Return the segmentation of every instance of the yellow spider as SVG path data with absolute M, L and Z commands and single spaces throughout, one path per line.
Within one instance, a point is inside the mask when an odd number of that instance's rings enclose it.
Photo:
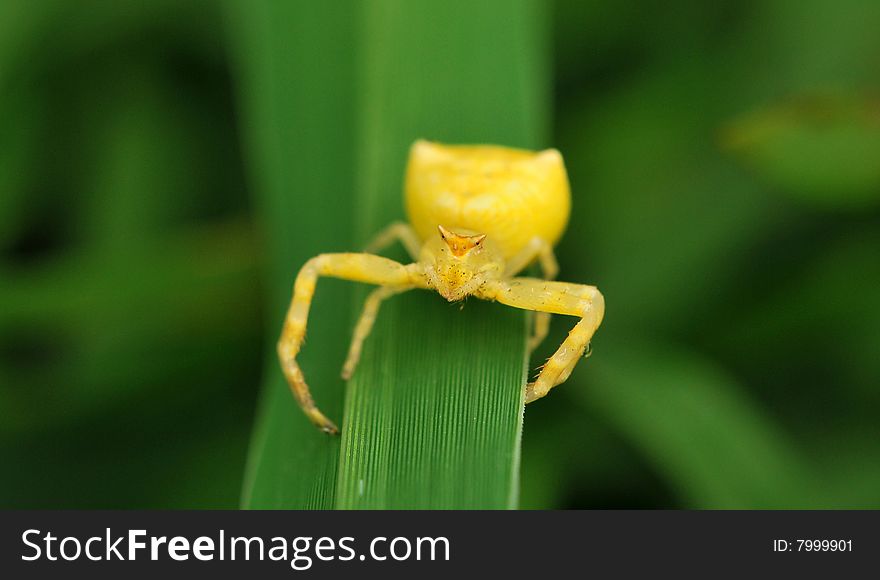
M 537 312 L 529 347 L 533 350 L 547 335 L 551 313 L 581 317 L 533 383 L 526 384 L 525 402 L 529 403 L 546 395 L 551 388 L 567 380 L 604 317 L 604 296 L 593 286 L 552 281 L 559 268 L 552 249 L 566 227 L 570 211 L 570 190 L 562 158 L 556 149 L 534 152 L 495 146 L 447 146 L 420 140 L 411 147 L 404 192 L 410 224 L 394 223 L 377 236 L 364 253 L 321 254 L 307 261 L 296 277 L 292 300 L 277 349 L 285 377 L 298 403 L 311 421 L 324 432 L 335 434 L 339 429 L 316 407 L 296 358 L 304 339 L 310 305 L 319 275 L 379 285 L 368 297 L 356 327 L 342 376 L 350 379 L 359 360 L 364 339 L 369 335 L 383 299 L 414 288 L 435 290 L 450 303 L 471 296 Z M 398 239 L 415 261 L 407 266 L 373 254 Z M 513 277 L 536 259 L 540 262 L 544 279 Z

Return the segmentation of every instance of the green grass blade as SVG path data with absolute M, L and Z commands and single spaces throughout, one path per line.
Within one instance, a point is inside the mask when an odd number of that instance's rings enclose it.
M 463 306 L 446 304 L 437 295 L 415 292 L 389 300 L 383 308 L 347 394 L 336 503 L 339 508 L 504 508 L 516 506 L 520 442 L 523 412 L 522 389 L 526 376 L 526 315 L 474 299 Z M 442 2 L 385 0 L 367 3 L 362 10 L 363 24 L 359 65 L 360 137 L 358 153 L 360 207 L 357 230 L 362 241 L 392 220 L 403 218 L 401 189 L 407 148 L 418 137 L 450 142 L 492 142 L 525 147 L 541 146 L 547 120 L 545 64 L 544 3 L 530 0 L 474 3 L 463 0 Z
M 333 506 L 339 438 L 322 436 L 301 414 L 282 377 L 273 351 L 297 269 L 310 257 L 320 252 L 348 250 L 351 229 L 350 212 L 343 209 L 351 206 L 353 152 L 351 107 L 353 48 L 352 5 L 348 2 L 279 2 L 242 0 L 229 3 L 228 19 L 237 67 L 237 79 L 244 120 L 242 124 L 259 211 L 266 236 L 269 257 L 271 301 L 266 379 L 245 481 L 243 505 L 250 508 L 328 508 Z M 350 326 L 348 285 L 323 283 L 313 306 L 308 342 L 301 357 L 319 404 L 333 417 L 341 416 L 344 385 L 339 376 Z

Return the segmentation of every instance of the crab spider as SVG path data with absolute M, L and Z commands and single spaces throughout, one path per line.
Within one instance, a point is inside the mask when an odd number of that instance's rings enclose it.
M 413 289 L 434 290 L 451 303 L 471 296 L 537 312 L 529 345 L 532 350 L 546 337 L 551 314 L 571 315 L 580 319 L 534 381 L 524 386 L 526 403 L 543 397 L 555 386 L 567 380 L 579 359 L 583 356 L 604 316 L 604 296 L 593 286 L 553 281 L 559 269 L 552 248 L 566 227 L 570 210 L 569 184 L 561 155 L 555 149 L 533 152 L 494 146 L 446 146 L 419 140 L 411 147 L 405 190 L 409 223 L 394 223 L 379 234 L 366 253 L 321 254 L 309 260 L 299 271 L 277 350 L 286 380 L 307 417 L 320 429 L 331 434 L 339 430 L 315 405 L 296 358 L 304 340 L 309 310 L 318 278 L 325 276 L 379 285 L 368 297 L 358 321 L 342 373 L 343 378 L 350 379 L 356 368 L 364 341 L 369 335 L 383 299 Z M 373 254 L 399 240 L 414 262 L 406 265 Z M 541 266 L 543 279 L 515 276 L 536 260 Z

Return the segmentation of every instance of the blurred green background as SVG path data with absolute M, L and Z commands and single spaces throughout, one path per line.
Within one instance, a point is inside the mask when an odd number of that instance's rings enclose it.
M 589 362 L 582 363 L 566 385 L 527 409 L 523 442 L 521 505 L 526 508 L 709 508 L 880 507 L 880 98 L 880 6 L 871 0 L 621 2 L 557 0 L 549 20 L 553 114 L 551 141 L 565 156 L 575 197 L 569 230 L 558 248 L 562 279 L 598 285 L 609 307 Z M 263 367 L 276 326 L 266 286 L 273 284 L 263 240 L 279 236 L 259 199 L 241 108 L 243 96 L 228 4 L 206 0 L 134 2 L 38 0 L 0 5 L 0 507 L 237 507 Z M 556 317 L 551 335 L 534 360 L 539 362 L 560 342 L 574 321 Z M 351 215 L 339 215 L 329 226 L 340 250 L 351 245 Z M 316 62 L 333 68 L 333 55 L 313 54 Z M 328 172 L 351 155 L 325 161 Z

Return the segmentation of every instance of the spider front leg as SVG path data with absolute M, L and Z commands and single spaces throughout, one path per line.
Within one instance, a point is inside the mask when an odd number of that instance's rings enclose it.
M 341 375 L 344 380 L 350 379 L 356 368 L 360 358 L 363 343 L 370 333 L 378 313 L 382 301 L 394 295 L 410 290 L 413 286 L 394 287 L 386 286 L 377 289 L 370 293 L 364 304 L 362 312 L 357 323 L 349 350 Z
M 525 278 L 514 278 L 488 284 L 480 294 L 480 298 L 491 299 L 513 307 L 541 312 L 579 316 L 581 318 L 555 353 L 547 362 L 534 382 L 527 385 L 526 394 L 526 404 L 544 396 L 555 386 L 566 380 L 583 354 L 604 316 L 604 299 L 601 293 L 593 286 Z
M 506 278 L 511 278 L 523 270 L 538 257 L 545 280 L 554 280 L 558 273 L 558 263 L 551 244 L 542 238 L 535 237 L 515 256 L 507 263 L 504 274 Z M 529 352 L 534 351 L 543 341 L 549 332 L 551 316 L 550 312 L 536 312 L 534 319 L 534 329 L 528 343 Z
M 338 433 L 338 428 L 316 407 L 302 372 L 296 360 L 305 336 L 308 316 L 318 277 L 323 276 L 381 285 L 389 287 L 411 287 L 419 283 L 418 265 L 406 266 L 382 257 L 366 254 L 343 253 L 339 254 L 323 254 L 311 259 L 302 267 L 295 281 L 292 301 L 286 317 L 281 337 L 277 345 L 277 350 L 285 377 L 297 401 L 309 419 L 322 430 L 328 433 Z
M 368 253 L 374 254 L 379 252 L 395 241 L 400 241 L 410 256 L 413 261 L 418 260 L 421 247 L 421 243 L 417 235 L 413 229 L 409 224 L 402 222 L 393 222 L 378 234 L 371 242 L 364 251 Z

